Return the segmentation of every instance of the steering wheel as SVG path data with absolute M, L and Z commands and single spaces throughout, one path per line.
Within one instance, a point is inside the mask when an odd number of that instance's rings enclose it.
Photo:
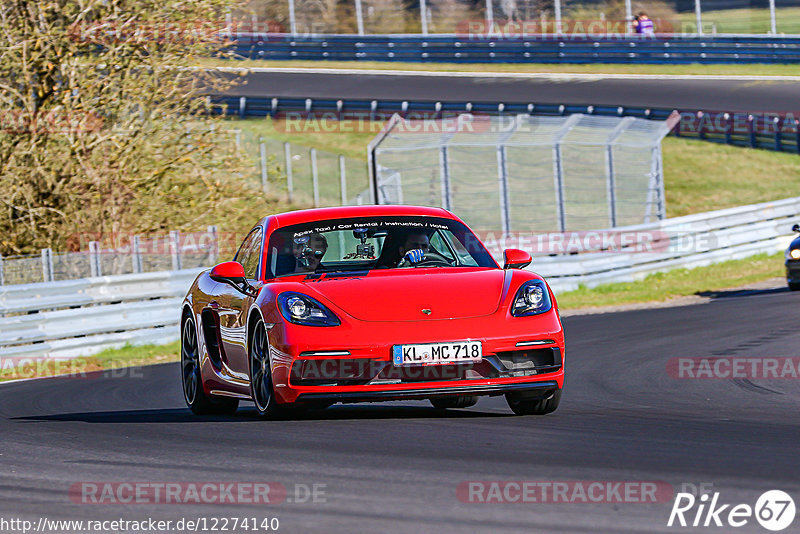
M 447 267 L 452 266 L 451 262 L 442 255 L 434 252 L 427 252 L 422 260 L 416 263 L 411 263 L 405 256 L 398 265 L 398 268 L 415 267 Z

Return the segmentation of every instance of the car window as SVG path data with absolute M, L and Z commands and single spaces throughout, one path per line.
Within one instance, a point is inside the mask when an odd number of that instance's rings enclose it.
M 257 228 L 248 235 L 237 253 L 235 260 L 242 264 L 244 268 L 245 274 L 248 279 L 254 280 L 258 279 L 258 266 L 261 253 L 261 228 Z
M 307 273 L 346 272 L 368 271 L 374 269 L 409 268 L 403 262 L 406 243 L 417 243 L 421 237 L 429 241 L 430 256 L 420 265 L 430 267 L 498 267 L 475 235 L 462 223 L 445 218 L 412 216 L 384 216 L 335 219 L 311 222 L 278 229 L 270 235 L 267 262 L 268 270 L 267 277 Z

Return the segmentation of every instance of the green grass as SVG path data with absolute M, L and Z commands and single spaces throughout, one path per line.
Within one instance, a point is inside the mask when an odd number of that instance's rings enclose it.
M 480 64 L 379 62 L 375 61 L 317 61 L 295 60 L 286 61 L 264 60 L 205 60 L 201 66 L 212 67 L 310 68 L 381 70 L 406 70 L 415 71 L 501 73 L 558 73 L 597 74 L 636 74 L 687 75 L 800 76 L 800 68 L 796 65 L 746 64 L 703 65 L 699 64 L 677 65 L 625 64 L 606 64 L 600 63 L 578 64 L 550 64 L 524 63 L 506 64 L 494 63 Z
M 178 341 L 164 345 L 125 346 L 119 349 L 108 349 L 92 356 L 83 357 L 72 359 L 37 359 L 33 361 L 24 361 L 17 367 L 3 367 L 0 371 L 0 381 L 29 378 L 35 378 L 60 375 L 71 375 L 77 377 L 81 377 L 88 373 L 178 361 L 180 346 Z
M 782 254 L 761 254 L 739 260 L 733 260 L 693 269 L 677 269 L 662 273 L 652 274 L 643 280 L 627 283 L 615 283 L 598 286 L 590 289 L 583 287 L 577 290 L 557 294 L 559 307 L 563 309 L 572 309 L 651 302 L 660 302 L 679 297 L 709 293 L 753 283 L 784 275 Z
M 795 154 L 737 147 L 696 140 L 690 140 L 671 137 L 665 139 L 662 146 L 668 216 L 673 217 L 695 213 L 798 196 L 798 178 L 800 174 L 800 157 Z
M 717 33 L 744 33 L 765 34 L 770 31 L 770 14 L 768 8 L 746 8 L 740 9 L 705 11 L 701 14 L 704 33 L 711 33 L 714 28 Z M 785 7 L 776 9 L 776 21 L 778 34 L 800 34 L 800 7 Z M 686 12 L 678 15 L 684 32 L 696 32 L 696 21 L 694 12 Z

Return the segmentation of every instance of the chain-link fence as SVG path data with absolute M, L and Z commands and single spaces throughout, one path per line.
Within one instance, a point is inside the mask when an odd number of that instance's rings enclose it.
M 284 195 L 291 203 L 316 207 L 363 204 L 370 203 L 368 169 L 365 161 L 306 146 L 299 145 L 269 137 L 260 137 L 250 129 L 229 130 L 229 134 L 235 136 L 237 145 L 253 160 L 252 172 L 248 179 L 259 180 L 264 190 L 274 194 Z
M 800 0 L 663 0 L 482 0 L 475 2 L 460 0 L 416 0 L 410 3 L 399 0 L 350 0 L 344 3 L 332 0 L 254 0 L 244 9 L 228 16 L 228 21 L 235 31 L 261 33 L 287 33 L 300 36 L 319 34 L 460 34 L 472 37 L 520 38 L 557 34 L 567 35 L 624 36 L 639 32 L 649 33 L 648 27 L 660 34 L 686 35 L 731 34 L 800 34 Z M 651 22 L 639 25 L 638 19 L 643 12 Z
M 75 252 L 54 252 L 50 249 L 43 249 L 40 254 L 34 255 L 0 257 L 0 285 L 10 285 L 58 281 L 100 276 L 165 271 L 204 267 L 216 264 L 222 245 L 229 245 L 220 239 L 216 227 L 212 226 L 204 232 L 184 232 L 172 231 L 165 235 L 149 236 L 118 234 L 98 236 L 103 241 L 88 241 L 82 245 L 83 250 Z
M 551 232 L 598 229 L 644 223 L 666 217 L 660 143 L 679 118 L 676 113 L 667 121 L 652 121 L 630 117 L 622 118 L 575 114 L 563 117 L 519 115 L 512 117 L 476 117 L 464 115 L 455 120 L 431 121 L 406 121 L 396 115 L 370 146 L 376 188 L 374 195 L 380 204 L 416 204 L 443 207 L 459 213 L 475 230 L 508 233 L 516 231 Z

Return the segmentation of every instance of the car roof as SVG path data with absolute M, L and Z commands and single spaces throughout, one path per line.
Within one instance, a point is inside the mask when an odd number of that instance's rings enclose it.
M 287 212 L 271 216 L 276 224 L 276 228 L 305 223 L 333 219 L 355 217 L 386 216 L 428 216 L 459 220 L 454 214 L 442 208 L 402 205 L 365 205 L 361 206 L 349 206 L 309 209 Z

